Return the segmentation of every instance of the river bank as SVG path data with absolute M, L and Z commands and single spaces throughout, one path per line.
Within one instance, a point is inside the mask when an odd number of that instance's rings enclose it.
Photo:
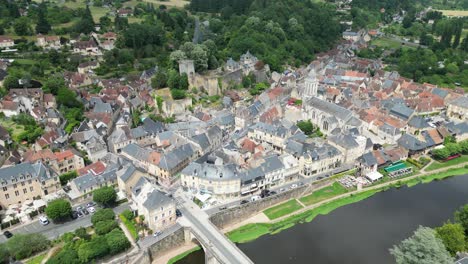
M 398 179 L 369 187 L 362 190 L 345 193 L 303 208 L 303 209 L 273 220 L 269 220 L 265 217 L 254 216 L 257 220 L 261 219 L 261 222 L 253 222 L 247 219 L 241 223 L 248 223 L 242 226 L 236 225 L 225 229 L 226 235 L 234 242 L 239 243 L 243 243 L 251 241 L 268 234 L 276 234 L 297 224 L 309 222 L 319 215 L 325 215 L 340 207 L 361 201 L 370 197 L 379 192 L 388 190 L 391 188 L 398 188 L 405 186 L 412 187 L 419 183 L 428 183 L 434 180 L 438 180 L 454 176 L 468 174 L 468 168 L 464 168 L 465 164 L 459 164 L 451 167 L 425 173 L 421 173 L 404 179 Z M 261 211 L 259 215 L 264 214 Z

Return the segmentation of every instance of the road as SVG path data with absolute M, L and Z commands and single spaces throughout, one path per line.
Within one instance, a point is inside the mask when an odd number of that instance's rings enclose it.
M 218 230 L 208 219 L 208 215 L 190 200 L 181 195 L 177 197 L 178 202 L 180 207 L 179 208 L 183 215 L 179 222 L 180 223 L 185 226 L 187 225 L 193 229 L 201 243 L 206 247 L 210 248 L 211 253 L 218 257 L 221 262 L 233 264 L 240 264 L 253 263 L 241 250 Z
M 182 227 L 177 223 L 176 224 L 168 228 L 164 229 L 162 234 L 156 237 L 152 236 L 147 236 L 140 239 L 137 243 L 139 245 L 140 249 L 145 249 L 149 247 L 160 240 L 161 240 L 168 236 L 176 231 Z
M 297 181 L 292 181 L 283 185 L 274 187 L 269 190 L 271 191 L 275 191 L 278 193 L 280 193 L 282 189 L 286 190 L 290 189 L 293 184 L 297 185 L 306 184 L 310 184 L 320 179 L 317 178 L 323 179 L 340 172 L 349 170 L 355 168 L 353 165 L 346 165 L 346 164 L 332 171 L 316 174 L 310 177 L 300 177 Z M 243 196 L 236 200 L 226 203 L 217 205 L 208 209 L 205 209 L 205 211 L 208 215 L 212 215 L 218 212 L 220 207 L 224 207 L 229 208 L 234 207 L 239 205 L 242 200 L 250 201 L 250 198 L 254 195 L 246 195 L 248 196 Z M 257 195 L 259 194 L 254 194 Z
M 24 225 L 13 229 L 10 231 L 14 234 L 41 233 L 49 239 L 54 239 L 58 237 L 67 232 L 72 232 L 80 227 L 86 227 L 91 226 L 91 214 L 85 216 L 84 217 L 57 224 L 52 222 L 45 226 L 41 225 L 37 220 L 29 224 Z M 118 206 L 113 209 L 116 214 L 121 214 L 124 210 L 129 209 L 128 202 Z M 2 235 L 0 238 L 0 243 L 6 242 L 6 238 Z

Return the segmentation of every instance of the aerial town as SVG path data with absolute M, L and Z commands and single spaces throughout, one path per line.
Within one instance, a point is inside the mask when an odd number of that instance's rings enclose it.
M 104 26 L 105 19 L 101 19 L 87 32 L 65 40 L 62 33 L 39 33 L 28 36 L 28 44 L 13 38 L 2 27 L 0 38 L 0 84 L 3 88 L 0 98 L 0 212 L 2 235 L 1 240 L 11 252 L 9 240 L 19 244 L 37 240 L 36 248 L 24 252 L 19 250 L 0 256 L 2 263 L 38 257 L 39 261 L 26 263 L 174 263 L 170 259 L 197 246 L 203 249 L 205 256 L 201 263 L 259 263 L 233 243 L 255 240 L 241 237 L 252 223 L 273 224 L 335 200 L 404 185 L 413 180 L 468 174 L 468 98 L 463 84 L 438 85 L 421 76 L 410 78 L 389 65 L 388 61 L 363 54 L 376 51 L 375 43 L 389 35 L 382 25 L 372 29 L 347 27 L 350 23 L 342 21 L 338 40 L 328 49 L 315 53 L 307 63 L 278 67 L 278 62 L 255 52 L 258 48 L 242 45 L 242 53 L 225 54 L 222 62 L 216 54 L 200 63 L 199 51 L 205 52 L 200 41 L 215 32 L 213 21 L 195 18 L 193 41 L 181 45 L 170 54 L 170 66 L 149 62 L 126 63 L 124 52 L 130 49 L 147 49 L 128 42 L 128 32 L 117 33 L 117 21 L 141 21 L 140 9 L 124 8 L 116 9 L 106 3 L 115 18 L 115 28 Z M 41 62 L 18 74 L 29 53 L 46 54 L 51 64 L 64 64 L 62 71 L 49 71 Z M 426 45 L 412 39 L 398 39 L 405 47 L 402 52 L 425 52 Z M 434 23 L 434 19 L 425 19 L 431 8 L 416 14 L 416 23 Z M 390 18 L 392 25 L 405 24 L 405 13 Z M 339 11 L 349 11 L 351 1 L 340 1 Z M 441 68 L 453 68 L 453 63 L 433 62 Z M 399 51 L 384 49 L 385 56 L 391 57 Z M 132 74 L 108 74 L 113 71 L 126 71 L 128 66 Z M 27 9 L 20 9 L 20 19 L 29 17 Z M 468 261 L 467 245 L 454 252 L 464 252 Z M 464 255 L 451 255 L 451 264 Z M 41 66 L 41 78 L 34 77 Z M 464 68 L 468 63 L 464 52 Z

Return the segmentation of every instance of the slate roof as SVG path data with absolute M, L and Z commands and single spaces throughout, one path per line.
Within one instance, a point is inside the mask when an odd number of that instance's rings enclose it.
M 328 102 L 315 97 L 313 97 L 304 102 L 308 105 L 312 105 L 312 107 L 321 111 L 329 114 L 341 120 L 342 120 L 346 121 L 352 117 L 352 112 L 349 110 L 333 103 Z
M 421 129 L 430 127 L 428 123 L 424 117 L 422 116 L 414 116 L 409 120 L 408 125 L 414 128 Z
M 397 141 L 399 145 L 408 150 L 414 151 L 418 151 L 423 150 L 427 147 L 426 143 L 419 140 L 413 136 L 408 134 L 403 134 Z
M 460 107 L 464 108 L 468 108 L 468 97 L 463 96 L 461 97 L 460 97 L 456 99 L 451 102 L 450 103 L 450 104 Z
M 31 179 L 39 179 L 40 181 L 48 179 L 53 177 L 47 169 L 40 161 L 36 163 L 23 163 L 8 167 L 0 168 L 0 184 L 10 184 L 25 181 Z
M 217 165 L 206 163 L 200 164 L 195 162 L 191 162 L 187 167 L 182 170 L 182 173 L 186 175 L 191 175 L 196 177 L 217 180 L 233 180 L 231 179 L 239 178 L 237 174 L 238 172 L 234 164 L 224 165 Z
M 161 133 L 161 132 L 165 131 L 165 127 L 163 123 L 154 121 L 150 118 L 145 118 L 143 121 L 143 125 L 144 130 L 151 134 Z
M 369 152 L 364 154 L 359 158 L 361 162 L 367 166 L 372 166 L 376 164 L 378 164 L 377 160 L 372 153 L 373 152 Z
M 154 210 L 154 209 L 165 205 L 174 203 L 174 200 L 168 196 L 164 193 L 155 189 L 149 193 L 148 194 L 146 199 L 144 203 L 143 201 L 143 206 L 149 209 L 150 210 Z
M 434 88 L 432 91 L 432 93 L 442 98 L 444 98 L 450 93 L 446 90 L 445 90 L 438 88 Z
M 96 113 L 113 113 L 111 105 L 108 103 L 97 103 L 94 105 L 93 112 Z
M 134 143 L 132 143 L 126 146 L 122 149 L 122 153 L 125 153 L 136 160 L 143 160 L 147 161 L 149 158 L 151 154 L 151 150 L 143 148 L 138 145 Z
M 390 113 L 402 119 L 407 120 L 409 119 L 414 112 L 414 110 L 410 108 L 403 104 L 396 104 L 391 108 Z
M 210 146 L 210 142 L 206 134 L 204 133 L 202 134 L 196 135 L 192 137 L 192 140 L 196 143 L 204 150 L 208 149 Z
M 173 169 L 184 160 L 192 156 L 194 152 L 194 150 L 191 144 L 184 144 L 175 149 L 170 152 L 165 154 L 162 156 L 158 166 L 163 169 L 166 170 L 171 170 Z

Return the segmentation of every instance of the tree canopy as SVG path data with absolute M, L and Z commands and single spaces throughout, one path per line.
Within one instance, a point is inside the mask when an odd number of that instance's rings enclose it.
M 70 204 L 71 203 L 63 199 L 57 199 L 48 203 L 48 204 L 45 210 L 46 215 L 52 220 L 56 221 L 58 220 L 62 220 L 68 218 L 71 214 L 73 212 Z
M 117 196 L 116 192 L 114 188 L 110 186 L 106 186 L 96 190 L 93 193 L 93 201 L 100 204 L 108 206 L 113 204 L 116 202 Z

